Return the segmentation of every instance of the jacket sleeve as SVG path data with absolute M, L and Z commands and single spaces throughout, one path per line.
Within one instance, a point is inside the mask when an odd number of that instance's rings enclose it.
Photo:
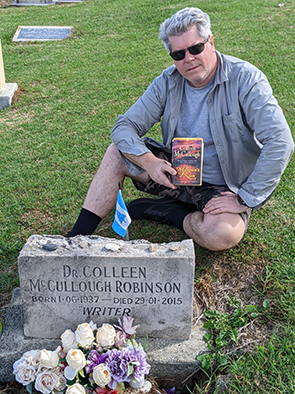
M 256 74 L 248 72 L 243 75 L 244 80 L 240 80 L 240 85 L 239 100 L 248 126 L 253 132 L 253 136 L 261 145 L 261 151 L 253 170 L 247 179 L 242 185 L 238 193 L 245 202 L 251 207 L 258 208 L 264 204 L 274 191 L 291 157 L 294 150 L 294 144 L 290 130 L 282 111 L 272 93 L 272 90 L 264 74 L 257 70 Z M 257 79 L 257 73 L 262 75 Z
M 119 115 L 119 116 L 112 130 L 111 137 L 114 144 L 115 144 L 119 151 L 135 155 L 140 155 L 149 152 L 141 138 L 151 129 L 153 125 L 161 120 L 166 101 L 166 79 L 163 73 L 153 81 L 142 96 L 129 109 L 124 115 Z

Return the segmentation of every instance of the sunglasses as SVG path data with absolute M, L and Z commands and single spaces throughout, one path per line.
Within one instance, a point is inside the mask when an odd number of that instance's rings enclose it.
M 184 49 L 172 52 L 169 53 L 173 60 L 178 61 L 182 60 L 186 57 L 185 56 L 187 50 L 190 54 L 195 55 L 202 53 L 204 50 L 205 44 L 208 42 L 209 38 L 209 37 L 203 42 L 199 43 L 187 48 L 188 49 Z

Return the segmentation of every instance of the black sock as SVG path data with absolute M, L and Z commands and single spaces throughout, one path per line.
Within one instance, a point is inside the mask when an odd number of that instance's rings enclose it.
M 72 230 L 67 233 L 66 237 L 73 237 L 77 235 L 91 235 L 95 230 L 99 223 L 102 219 L 97 215 L 90 211 L 86 209 L 82 208 L 79 215 L 77 220 Z

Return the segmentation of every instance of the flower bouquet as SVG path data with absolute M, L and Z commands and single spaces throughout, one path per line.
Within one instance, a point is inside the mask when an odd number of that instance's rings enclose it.
M 56 393 L 77 394 L 114 394 L 123 392 L 126 383 L 132 387 L 139 387 L 143 385 L 145 376 L 150 372 L 150 366 L 146 361 L 146 355 L 141 345 L 136 342 L 134 338 L 138 326 L 132 326 L 134 320 L 129 317 L 123 317 L 118 326 L 107 324 L 103 324 L 98 330 L 94 322 L 79 324 L 75 332 L 67 329 L 61 336 L 61 344 L 55 351 L 44 350 L 32 350 L 27 352 L 13 364 L 13 372 L 17 381 L 26 386 L 28 392 L 32 393 L 33 383 L 36 390 L 44 394 Z

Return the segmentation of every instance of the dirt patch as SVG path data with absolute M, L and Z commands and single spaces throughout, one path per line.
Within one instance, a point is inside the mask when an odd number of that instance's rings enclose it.
M 26 91 L 25 89 L 19 86 L 18 86 L 17 90 L 16 90 L 12 99 L 12 105 L 18 101 L 21 95 L 25 93 Z M 8 0 L 4 0 L 6 1 Z M 12 4 L 12 1 L 11 2 Z
M 27 229 L 32 230 L 32 232 L 37 232 L 41 233 L 46 232 L 47 228 L 48 230 L 48 225 L 54 222 L 55 218 L 51 213 L 47 210 L 44 212 L 39 209 L 34 209 L 21 215 L 19 220 L 19 224 Z
M 229 297 L 236 297 L 243 309 L 247 305 L 257 305 L 261 307 L 266 298 L 266 289 L 262 280 L 267 262 L 258 260 L 243 262 L 239 262 L 229 259 L 228 256 L 220 256 L 214 263 L 207 267 L 204 273 L 198 279 L 196 284 L 194 293 L 199 312 L 199 316 L 194 317 L 196 321 L 203 319 L 203 312 L 208 309 L 216 310 L 222 313 L 230 312 L 230 304 Z M 229 353 L 239 350 L 246 352 L 250 352 L 254 349 L 256 345 L 265 343 L 273 333 L 274 326 L 269 322 L 262 322 L 258 319 L 254 319 L 241 330 L 239 343 L 226 350 Z
M 241 301 L 241 305 L 244 306 L 249 304 L 254 305 L 259 305 L 263 302 L 257 290 L 261 288 L 262 284 L 259 278 L 262 276 L 265 263 L 257 261 L 249 263 L 231 261 L 226 257 L 221 257 L 210 266 L 207 268 L 205 273 L 199 277 L 198 282 L 195 286 L 195 295 L 200 304 L 206 309 L 215 309 L 221 312 L 228 312 L 229 303 L 228 298 L 229 296 L 236 297 Z
M 7 7 L 12 5 L 14 0 L 0 0 L 0 8 L 3 7 L 1 8 Z M 1 394 L 1 390 L 0 392 Z

